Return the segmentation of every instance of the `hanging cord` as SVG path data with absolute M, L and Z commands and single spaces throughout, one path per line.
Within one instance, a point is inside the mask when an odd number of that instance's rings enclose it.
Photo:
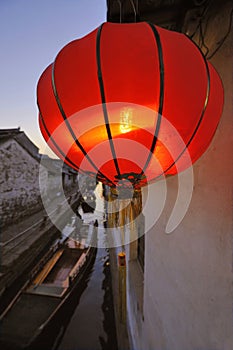
M 203 47 L 206 51 L 204 55 L 207 59 L 211 59 L 217 52 L 221 47 L 225 41 L 229 34 L 231 30 L 232 24 L 232 19 L 233 9 L 231 10 L 230 15 L 229 25 L 228 29 L 226 33 L 223 37 L 217 44 L 217 46 L 215 50 L 209 55 L 210 51 L 209 47 L 205 44 L 205 40 L 204 36 L 205 34 L 203 31 L 203 18 L 206 14 L 208 9 L 210 6 L 210 4 L 207 4 L 207 5 L 203 10 L 200 16 L 200 19 L 195 31 L 189 36 L 192 40 L 199 30 L 199 36 L 200 34 L 199 40 L 199 44 L 197 45 L 201 48 Z M 206 31 L 208 26 L 209 20 L 210 19 L 208 19 L 205 25 L 206 28 L 205 33 Z
M 134 20 L 135 24 L 137 22 L 139 17 L 138 12 L 138 0 L 136 0 L 136 7 L 134 1 L 135 0 L 130 0 L 130 3 L 132 7 L 134 15 Z M 121 24 L 122 22 L 122 4 L 121 0 L 117 0 L 119 6 L 119 10 L 120 14 L 119 15 L 119 20 Z
M 137 11 L 133 0 L 130 0 L 131 5 L 133 9 L 134 15 L 134 21 L 136 24 L 137 21 L 137 16 L 138 18 L 137 13 Z
M 200 20 L 199 27 L 200 25 L 199 33 L 200 31 L 200 35 L 199 46 L 200 48 L 204 47 L 206 51 L 205 55 L 204 53 L 205 58 L 208 54 L 209 53 L 209 49 L 205 43 L 204 35 L 203 33 L 202 20 Z
M 210 5 L 208 2 L 207 5 L 203 7 L 203 9 L 199 15 L 198 14 L 199 20 L 199 21 L 196 28 L 192 34 L 188 36 L 192 39 L 193 39 L 193 37 L 197 34 L 198 30 L 202 32 L 203 34 L 203 31 L 201 27 L 202 27 L 202 20 L 203 18 L 206 14 L 210 6 Z M 202 37 L 201 39 L 203 39 Z M 203 42 L 202 43 L 203 45 Z M 199 44 L 200 46 L 200 43 Z
M 227 31 L 223 38 L 218 42 L 218 46 L 217 47 L 211 54 L 212 55 L 207 56 L 208 59 L 211 59 L 217 52 L 221 47 L 230 33 L 232 24 L 232 20 L 233 10 L 232 8 L 230 15 L 230 18 L 228 30 Z
M 117 0 L 118 4 L 119 4 L 120 16 L 119 21 L 120 19 L 120 23 L 122 23 L 122 5 L 120 0 Z

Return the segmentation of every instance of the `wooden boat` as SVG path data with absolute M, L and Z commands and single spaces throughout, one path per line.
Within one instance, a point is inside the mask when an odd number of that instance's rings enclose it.
M 46 255 L 34 269 L 28 281 L 0 317 L 0 345 L 2 349 L 23 349 L 30 348 L 41 335 L 48 326 L 54 321 L 61 310 L 69 301 L 72 295 L 78 288 L 79 284 L 84 277 L 88 270 L 93 265 L 96 253 L 96 248 L 85 245 L 85 239 L 79 242 L 69 237 L 53 246 Z M 96 239 L 96 228 L 92 226 L 92 233 L 93 239 Z M 82 230 L 90 230 L 90 225 L 83 225 Z

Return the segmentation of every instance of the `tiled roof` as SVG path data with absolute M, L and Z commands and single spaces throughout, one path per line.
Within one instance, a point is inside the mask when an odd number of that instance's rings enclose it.
M 43 155 L 39 154 L 39 150 L 37 146 L 30 140 L 24 132 L 19 129 L 21 128 L 14 128 L 10 129 L 0 129 L 0 146 L 7 141 L 12 139 L 14 140 L 22 147 L 34 158 L 38 161 L 42 160 L 42 164 L 46 167 L 49 172 L 53 173 L 57 173 L 61 171 L 68 174 L 73 173 L 77 173 L 76 171 L 65 164 L 59 159 L 52 159 L 46 155 Z
M 20 131 L 20 128 L 14 128 L 10 129 L 0 129 L 0 144 L 2 144 L 11 139 L 13 139 L 19 143 L 31 156 L 38 160 L 40 159 L 39 150 L 39 149 L 27 136 L 23 131 Z

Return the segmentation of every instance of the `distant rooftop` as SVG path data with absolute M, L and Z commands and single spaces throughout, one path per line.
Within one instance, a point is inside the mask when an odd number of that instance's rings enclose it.
M 16 128 L 8 129 L 0 129 L 0 145 L 11 139 L 13 139 L 17 141 L 31 156 L 37 159 L 41 158 L 40 157 L 39 153 L 39 149 L 28 137 L 24 132 L 20 130 L 20 127 Z
M 19 144 L 34 158 L 39 161 L 43 158 L 42 163 L 49 171 L 53 173 L 57 173 L 59 170 L 65 173 L 77 173 L 76 171 L 64 163 L 64 165 L 62 160 L 58 159 L 53 159 L 46 155 L 43 155 L 39 154 L 39 149 L 28 137 L 24 132 L 20 130 L 20 127 L 16 128 L 6 129 L 0 129 L 0 146 L 9 140 L 14 139 Z
M 16 128 L 6 129 L 0 129 L 0 136 L 5 135 L 12 134 L 16 134 L 20 132 L 21 132 L 20 129 L 20 127 Z

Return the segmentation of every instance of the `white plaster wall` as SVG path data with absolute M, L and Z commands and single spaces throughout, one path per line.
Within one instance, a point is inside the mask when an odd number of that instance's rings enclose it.
M 72 176 L 71 176 L 67 174 L 64 175 L 63 186 L 65 187 L 69 187 L 71 184 L 72 186 L 73 180 Z
M 9 222 L 12 222 L 25 215 L 29 214 L 34 210 L 38 209 L 41 205 L 38 176 L 39 166 L 38 161 L 28 154 L 29 153 L 14 140 L 10 140 L 1 145 L 0 152 L 0 208 L 1 224 L 3 225 Z
M 183 221 L 171 235 L 165 235 L 165 228 L 177 194 L 177 177 L 167 179 L 167 187 L 168 191 L 166 204 L 163 212 L 159 220 L 146 236 L 146 253 L 144 291 L 144 319 L 137 327 L 142 328 L 140 344 L 140 348 L 134 350 L 233 350 L 233 291 L 232 284 L 233 280 L 232 267 L 233 217 L 233 134 L 232 79 L 233 75 L 232 62 L 232 37 L 229 36 L 212 60 L 223 81 L 225 93 L 225 101 L 223 114 L 217 131 L 209 148 L 193 167 L 195 184 L 191 203 L 188 211 Z M 156 186 L 152 187 L 152 194 L 156 197 Z M 155 209 L 151 207 L 150 216 Z
M 50 200 L 56 196 L 59 192 L 63 191 L 62 178 L 62 174 L 61 170 L 58 170 L 54 173 L 50 173 L 48 174 L 47 185 L 47 192 L 48 200 Z

